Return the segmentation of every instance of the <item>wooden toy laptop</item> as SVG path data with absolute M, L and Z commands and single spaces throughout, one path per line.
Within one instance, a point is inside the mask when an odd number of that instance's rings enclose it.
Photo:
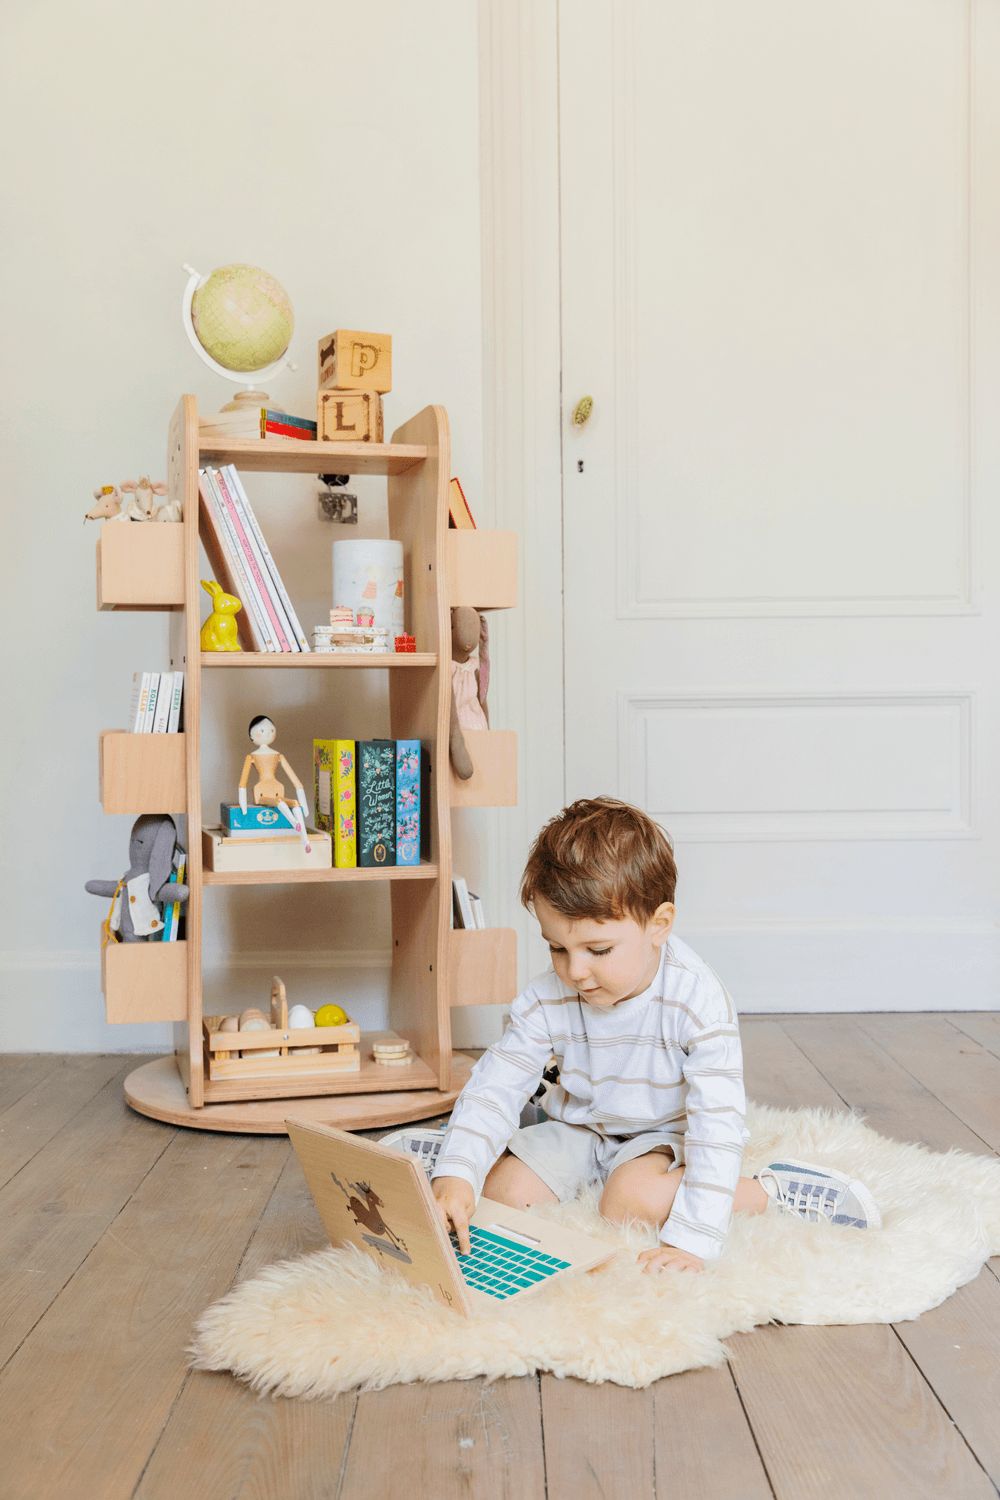
M 590 1270 L 608 1260 L 616 1248 L 600 1240 L 482 1198 L 470 1222 L 471 1255 L 458 1255 L 443 1226 L 425 1172 L 415 1158 L 324 1125 L 291 1117 L 285 1123 L 322 1221 L 333 1245 L 352 1244 L 415 1285 L 428 1286 L 440 1301 L 468 1315 L 546 1284 L 552 1277 L 569 1270 Z

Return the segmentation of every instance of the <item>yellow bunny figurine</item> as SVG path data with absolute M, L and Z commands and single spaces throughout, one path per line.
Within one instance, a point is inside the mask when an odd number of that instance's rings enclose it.
M 243 650 L 238 641 L 236 615 L 242 608 L 241 601 L 235 596 L 225 592 L 215 580 L 200 580 L 202 586 L 213 598 L 213 613 L 206 619 L 201 628 L 200 643 L 202 651 L 234 652 Z

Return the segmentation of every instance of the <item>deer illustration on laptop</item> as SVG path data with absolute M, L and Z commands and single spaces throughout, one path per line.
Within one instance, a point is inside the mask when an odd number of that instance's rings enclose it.
M 383 1201 L 369 1183 L 361 1181 L 349 1183 L 346 1187 L 331 1170 L 330 1177 L 346 1198 L 348 1209 L 359 1227 L 371 1232 L 362 1234 L 362 1239 L 375 1249 L 407 1264 L 412 1264 L 412 1258 L 407 1251 L 405 1243 L 386 1223 L 382 1215 Z M 352 1189 L 361 1194 L 361 1198 L 352 1193 Z

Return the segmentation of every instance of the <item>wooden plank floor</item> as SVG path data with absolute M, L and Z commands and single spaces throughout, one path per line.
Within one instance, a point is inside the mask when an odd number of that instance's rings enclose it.
M 811 1500 L 815 1497 L 973 1500 L 998 1494 L 1000 1474 L 1000 1257 L 943 1306 L 898 1327 L 763 1328 L 731 1339 L 729 1367 L 681 1374 L 641 1392 L 544 1377 L 399 1387 L 324 1404 L 258 1399 L 227 1376 L 189 1372 L 184 1353 L 195 1316 L 233 1283 L 272 1261 L 318 1247 L 326 1242 L 288 1141 L 174 1130 L 130 1113 L 122 1102 L 123 1057 L 0 1058 L 0 1492 L 5 1500 L 177 1500 L 380 1500 L 391 1495 L 577 1500 L 599 1497 L 670 1500 Z M 1000 1014 L 743 1018 L 748 1094 L 763 1103 L 857 1109 L 881 1132 L 941 1149 L 1000 1153 Z

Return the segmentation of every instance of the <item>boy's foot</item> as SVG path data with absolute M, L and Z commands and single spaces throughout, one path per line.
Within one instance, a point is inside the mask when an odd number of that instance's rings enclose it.
M 837 1171 L 808 1164 L 792 1158 L 770 1164 L 757 1175 L 756 1179 L 770 1199 L 781 1209 L 814 1222 L 824 1217 L 834 1224 L 862 1229 L 881 1227 L 881 1214 L 865 1184 Z

